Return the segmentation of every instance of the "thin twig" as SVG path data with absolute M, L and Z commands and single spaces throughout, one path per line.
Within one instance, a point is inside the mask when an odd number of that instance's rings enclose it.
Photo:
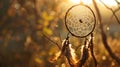
M 115 8 L 114 13 L 115 13 L 119 11 L 120 9 L 120 7 L 116 9 Z M 111 17 L 112 19 L 114 15 L 112 15 Z
M 48 37 L 43 33 L 42 33 L 45 38 L 48 39 L 48 40 L 56 45 L 57 45 L 57 46 L 61 51 L 61 48 L 58 43 L 55 42 Z
M 116 19 L 119 24 L 120 24 L 120 21 L 116 14 L 116 11 L 113 11 L 113 9 L 109 7 L 101 0 L 99 1 L 108 9 L 113 13 L 113 17 L 114 15 Z

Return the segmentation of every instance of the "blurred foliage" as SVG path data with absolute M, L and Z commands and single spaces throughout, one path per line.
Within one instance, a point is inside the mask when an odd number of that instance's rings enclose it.
M 66 61 L 62 59 L 58 60 L 56 63 L 52 63 L 49 61 L 51 57 L 53 57 L 55 53 L 57 53 L 59 50 L 57 46 L 53 43 L 47 39 L 41 34 L 43 33 L 61 46 L 61 42 L 60 40 L 65 38 L 67 33 L 66 29 L 64 25 L 64 15 L 66 10 L 64 9 L 69 8 L 66 4 L 68 0 L 23 0 L 0 0 L 0 67 L 50 67 L 65 66 Z M 98 67 L 115 67 L 119 66 L 112 60 L 101 44 L 102 44 L 100 34 L 99 28 L 98 30 L 99 25 L 97 25 L 94 35 L 95 51 L 95 55 L 97 59 L 99 64 Z M 114 23 L 112 23 L 110 29 L 112 30 L 106 31 L 106 32 L 108 37 L 108 41 L 111 45 L 108 46 L 113 47 L 112 49 L 116 55 L 120 56 L 120 52 L 118 47 L 120 47 L 120 31 L 116 31 L 114 32 L 111 28 L 118 24 Z M 83 43 L 84 39 L 79 39 L 71 36 L 71 38 L 70 40 L 73 45 L 73 47 L 77 49 L 77 47 L 81 46 Z M 91 58 L 87 61 L 86 67 L 87 66 L 93 66 L 93 62 Z M 110 26 L 110 23 L 103 23 L 106 25 L 104 26 L 105 30 L 106 30 L 106 26 Z M 80 55 L 80 49 L 82 48 L 80 48 L 75 52 L 79 55 Z M 60 33 L 61 35 L 61 36 L 59 35 Z

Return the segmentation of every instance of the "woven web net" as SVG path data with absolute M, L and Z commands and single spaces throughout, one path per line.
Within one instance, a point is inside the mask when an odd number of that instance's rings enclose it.
M 89 7 L 85 6 L 81 5 L 83 6 L 80 5 L 76 5 L 78 6 L 75 6 L 69 9 L 67 13 L 66 14 L 65 22 L 66 21 L 65 23 L 67 28 L 72 35 L 80 37 L 84 37 L 90 34 L 93 30 L 95 26 L 95 21 L 96 23 L 95 19 L 95 16 L 93 12 Z

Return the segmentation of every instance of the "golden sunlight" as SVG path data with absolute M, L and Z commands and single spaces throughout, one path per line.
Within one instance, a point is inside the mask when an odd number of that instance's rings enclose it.
M 117 6 L 117 2 L 116 4 L 115 0 L 102 0 L 104 3 L 110 7 L 115 6 Z
M 81 3 L 80 2 L 80 0 L 70 0 L 70 2 L 77 4 Z
M 71 2 L 75 4 L 79 4 L 81 2 L 87 5 L 88 5 L 92 4 L 92 0 L 68 0 Z M 116 4 L 115 0 L 100 0 L 102 1 L 107 5 L 111 7 L 113 6 L 117 6 L 117 2 Z M 101 3 L 99 2 L 101 1 L 97 0 L 98 3 Z M 116 0 L 119 2 L 120 0 Z
M 70 2 L 77 4 L 79 4 L 81 2 L 88 5 L 92 3 L 92 0 L 70 0 Z
M 116 0 L 119 2 L 120 2 L 120 0 Z
M 86 5 L 92 4 L 92 0 L 81 0 L 84 4 L 88 4 Z

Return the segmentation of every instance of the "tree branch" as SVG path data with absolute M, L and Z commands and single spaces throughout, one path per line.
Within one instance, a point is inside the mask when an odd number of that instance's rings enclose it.
M 44 34 L 42 33 L 45 38 L 48 39 L 48 40 L 56 45 L 57 45 L 57 46 L 61 51 L 61 48 L 58 43 L 55 42 L 48 37 Z
M 98 19 L 100 23 L 100 27 L 102 40 L 104 46 L 108 52 L 111 57 L 120 65 L 120 58 L 115 55 L 112 51 L 110 47 L 108 45 L 107 41 L 107 37 L 103 29 L 103 25 L 101 21 L 101 15 L 99 11 L 98 7 L 95 1 L 96 0 L 93 0 L 93 3 L 95 8 L 98 15 Z M 108 7 L 103 3 L 106 7 L 107 8 L 110 10 L 112 9 Z M 115 17 L 115 13 L 113 13 L 114 15 Z
M 114 15 L 116 19 L 119 24 L 120 24 L 120 21 L 116 14 L 116 12 L 119 10 L 115 10 L 115 11 L 111 8 L 107 6 L 104 2 L 100 0 L 101 3 L 109 10 L 113 13 L 113 17 Z M 119 6 L 119 8 L 120 8 L 120 7 Z

